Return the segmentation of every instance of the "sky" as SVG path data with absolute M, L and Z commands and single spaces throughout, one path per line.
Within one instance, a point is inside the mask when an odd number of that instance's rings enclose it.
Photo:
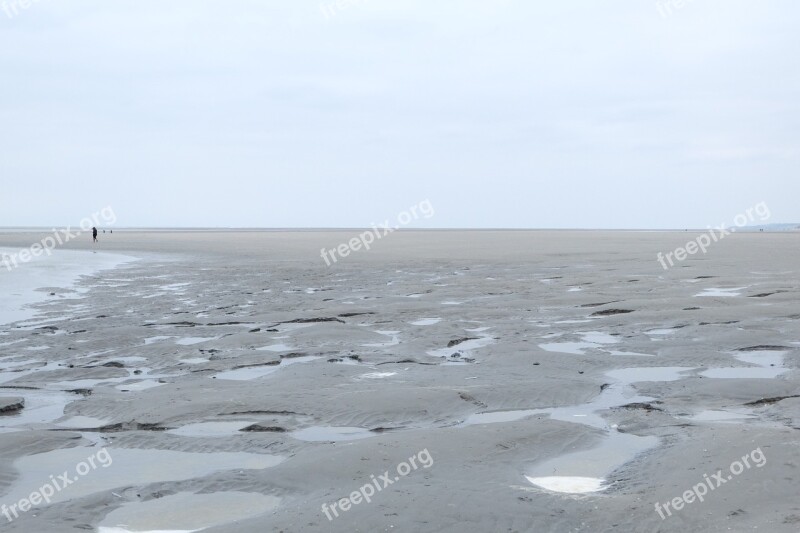
M 800 4 L 795 0 L 566 0 L 554 2 L 531 0 L 169 0 L 34 0 L 25 8 L 13 0 L 0 0 L 0 226 L 65 226 L 110 206 L 120 227 L 368 227 L 428 201 L 436 214 L 409 222 L 409 228 L 701 228 L 726 222 L 762 201 L 769 206 L 770 222 L 800 222 Z

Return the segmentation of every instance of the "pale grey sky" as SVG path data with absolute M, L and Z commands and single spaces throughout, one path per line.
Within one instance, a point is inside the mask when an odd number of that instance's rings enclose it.
M 391 219 L 410 206 L 429 198 L 437 215 L 416 225 L 428 227 L 573 227 L 638 228 L 699 227 L 722 223 L 763 200 L 769 205 L 773 222 L 800 222 L 800 143 L 800 4 L 794 0 L 685 0 L 680 9 L 667 0 L 564 1 L 508 0 L 355 0 L 339 2 L 308 0 L 38 0 L 25 9 L 0 0 L 0 225 L 65 225 L 112 205 L 120 226 L 354 227 Z

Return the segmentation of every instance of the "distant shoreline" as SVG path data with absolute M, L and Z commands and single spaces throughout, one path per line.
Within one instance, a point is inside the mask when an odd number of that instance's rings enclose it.
M 639 228 L 635 229 L 625 228 L 400 228 L 396 231 L 405 232 L 549 232 L 663 232 L 667 233 L 678 232 L 705 232 L 708 228 L 682 228 L 665 229 Z M 105 231 L 130 232 L 206 232 L 210 233 L 219 232 L 324 232 L 363 231 L 371 228 L 366 227 L 316 228 L 294 228 L 204 227 L 115 227 L 105 229 Z M 776 227 L 752 226 L 737 228 L 741 232 L 755 232 L 784 233 L 800 232 L 800 224 L 795 228 L 791 228 L 795 224 L 778 224 Z M 63 227 L 42 226 L 40 227 L 0 227 L 0 233 L 34 233 L 56 229 L 67 229 Z M 105 228 L 97 228 L 102 232 Z

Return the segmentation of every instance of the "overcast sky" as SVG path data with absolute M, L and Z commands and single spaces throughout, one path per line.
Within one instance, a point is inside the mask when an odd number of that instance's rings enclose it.
M 383 221 L 428 198 L 436 216 L 416 223 L 417 227 L 684 228 L 730 223 L 737 214 L 765 200 L 775 222 L 800 222 L 800 4 L 795 0 L 686 0 L 680 9 L 655 0 L 368 0 L 332 1 L 302 0 L 38 0 L 25 10 L 6 0 L 0 16 L 0 226 L 70 225 L 110 204 L 121 226 L 360 227 Z

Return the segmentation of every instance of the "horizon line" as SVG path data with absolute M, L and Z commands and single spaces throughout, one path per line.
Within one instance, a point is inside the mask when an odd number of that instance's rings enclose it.
M 245 226 L 97 226 L 98 230 L 139 231 L 283 231 L 301 231 L 305 232 L 314 231 L 332 232 L 339 231 L 357 231 L 372 230 L 372 227 L 269 227 Z M 636 228 L 576 227 L 446 227 L 442 228 L 428 227 L 399 227 L 392 230 L 405 232 L 414 231 L 664 231 L 675 232 L 698 231 L 707 231 L 712 228 L 694 228 L 690 227 L 678 228 Z M 4 230 L 25 231 L 49 231 L 69 228 L 72 226 L 0 226 L 0 233 Z M 796 226 L 800 230 L 800 223 L 772 223 L 768 224 L 733 227 L 728 229 L 753 229 L 783 226 Z

